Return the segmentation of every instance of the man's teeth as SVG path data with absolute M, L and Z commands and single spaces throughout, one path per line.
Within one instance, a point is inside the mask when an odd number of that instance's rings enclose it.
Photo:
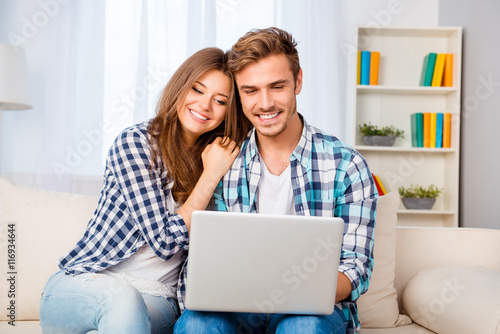
M 258 116 L 262 119 L 270 119 L 275 117 L 280 113 L 275 113 L 273 114 L 261 114 Z
M 205 117 L 193 110 L 190 110 L 191 114 L 198 118 L 198 119 L 206 121 L 204 120 L 208 120 L 209 119 Z

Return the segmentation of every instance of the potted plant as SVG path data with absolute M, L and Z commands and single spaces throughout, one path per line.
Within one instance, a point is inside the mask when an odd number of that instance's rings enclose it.
M 377 126 L 370 123 L 364 123 L 363 125 L 359 125 L 359 130 L 363 136 L 363 140 L 366 145 L 373 146 L 392 146 L 394 143 L 396 138 L 399 137 L 404 138 L 404 131 L 396 128 L 393 126 L 385 126 L 380 128 Z
M 435 202 L 437 197 L 443 192 L 442 188 L 440 189 L 432 184 L 427 188 L 416 185 L 417 186 L 412 185 L 408 188 L 401 186 L 399 189 L 399 193 L 402 199 L 403 203 L 407 209 L 431 209 Z

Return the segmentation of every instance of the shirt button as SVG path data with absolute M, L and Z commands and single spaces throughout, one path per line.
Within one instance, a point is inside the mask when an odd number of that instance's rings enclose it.
M 159 236 L 157 240 L 160 244 L 162 241 L 162 240 Z

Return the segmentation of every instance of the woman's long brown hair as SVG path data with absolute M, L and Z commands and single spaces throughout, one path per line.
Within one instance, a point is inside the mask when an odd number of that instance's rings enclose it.
M 149 132 L 152 151 L 153 168 L 158 155 L 161 155 L 164 164 L 168 172 L 169 178 L 174 180 L 172 192 L 175 201 L 182 203 L 188 198 L 202 173 L 203 169 L 201 154 L 207 145 L 211 143 L 217 137 L 228 137 L 240 144 L 245 137 L 249 126 L 248 122 L 235 98 L 235 86 L 233 77 L 227 66 L 227 54 L 217 48 L 206 48 L 197 52 L 187 59 L 177 70 L 167 84 L 162 93 L 157 108 L 157 114 L 150 124 Z M 217 128 L 200 136 L 193 147 L 188 148 L 181 135 L 181 127 L 177 111 L 182 105 L 188 93 L 197 79 L 209 70 L 217 70 L 222 72 L 231 79 L 231 88 L 230 97 L 227 104 L 227 111 L 225 119 Z

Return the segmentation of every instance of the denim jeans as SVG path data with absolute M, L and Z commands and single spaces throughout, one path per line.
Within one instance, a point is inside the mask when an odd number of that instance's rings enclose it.
M 335 307 L 334 312 L 330 315 L 301 315 L 279 314 L 248 313 L 205 312 L 185 310 L 175 325 L 175 334 L 196 333 L 196 334 L 215 333 L 235 333 L 240 334 L 261 333 L 292 334 L 303 333 L 320 334 L 324 333 L 333 334 L 346 334 L 347 322 L 343 313 L 339 308 Z
M 40 304 L 40 324 L 44 334 L 67 333 L 85 334 L 97 329 L 99 334 L 114 333 L 157 334 L 172 333 L 175 321 L 179 316 L 179 308 L 176 299 L 143 294 L 126 282 L 108 275 L 84 274 L 75 276 L 67 275 L 63 271 L 59 271 L 49 279 L 43 291 Z

